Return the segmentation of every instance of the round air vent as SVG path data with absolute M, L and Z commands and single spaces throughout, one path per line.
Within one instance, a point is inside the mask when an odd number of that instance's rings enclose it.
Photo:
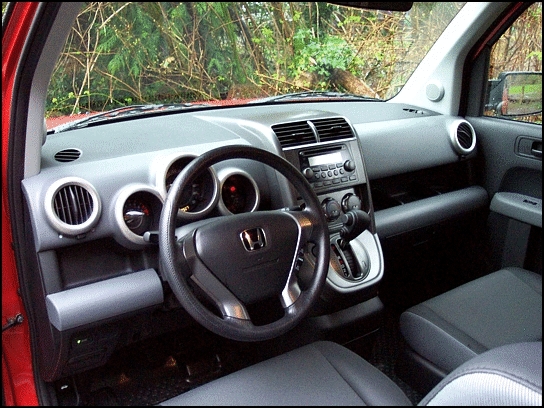
M 78 159 L 81 155 L 81 151 L 77 149 L 73 148 L 69 148 L 71 149 L 65 149 L 60 151 L 56 153 L 54 157 L 56 161 L 61 162 L 71 162 Z
M 57 181 L 51 185 L 47 191 L 45 199 L 45 210 L 48 218 L 52 225 L 59 233 L 71 236 L 76 236 L 88 232 L 97 223 L 101 210 L 101 203 L 98 194 L 91 184 L 82 179 L 74 177 L 69 177 Z
M 457 120 L 452 123 L 450 130 L 450 136 L 454 150 L 459 154 L 464 156 L 469 154 L 474 151 L 476 144 L 476 134 L 473 127 L 468 121 L 464 120 Z

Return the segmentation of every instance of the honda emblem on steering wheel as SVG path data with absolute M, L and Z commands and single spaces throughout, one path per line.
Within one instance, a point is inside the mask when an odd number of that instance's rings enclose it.
M 252 229 L 245 230 L 239 235 L 242 241 L 246 250 L 251 252 L 263 248 L 266 244 L 265 235 L 263 230 L 260 228 L 254 228 Z

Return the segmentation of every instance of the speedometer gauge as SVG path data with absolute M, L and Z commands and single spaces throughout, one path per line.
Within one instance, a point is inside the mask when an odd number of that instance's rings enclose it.
M 216 203 L 218 195 L 217 188 L 217 180 L 214 172 L 211 170 L 204 172 L 196 177 L 190 184 L 186 185 L 180 196 L 179 205 L 179 213 L 186 214 L 204 214 L 211 210 Z M 166 172 L 165 179 L 165 188 L 168 193 L 176 178 L 181 172 L 194 158 L 193 156 L 185 156 L 178 159 L 171 164 Z

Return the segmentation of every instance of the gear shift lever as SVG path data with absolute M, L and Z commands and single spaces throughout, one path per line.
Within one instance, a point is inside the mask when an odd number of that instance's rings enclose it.
M 350 241 L 359 235 L 367 229 L 370 224 L 370 217 L 365 211 L 359 210 L 351 210 L 342 215 L 341 220 L 343 226 L 340 231 L 340 246 L 342 250 L 346 249 Z

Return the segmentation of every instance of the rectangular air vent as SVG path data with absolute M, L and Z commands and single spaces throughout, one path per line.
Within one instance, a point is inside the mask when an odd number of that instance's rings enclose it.
M 312 120 L 312 122 L 316 128 L 319 142 L 325 142 L 337 140 L 342 139 L 352 138 L 354 136 L 352 130 L 350 126 L 344 118 L 330 118 L 326 119 L 322 119 Z
M 315 143 L 316 139 L 315 135 L 311 127 L 307 121 L 285 123 L 272 126 L 272 129 L 275 133 L 279 141 L 282 148 L 297 146 L 307 144 Z

